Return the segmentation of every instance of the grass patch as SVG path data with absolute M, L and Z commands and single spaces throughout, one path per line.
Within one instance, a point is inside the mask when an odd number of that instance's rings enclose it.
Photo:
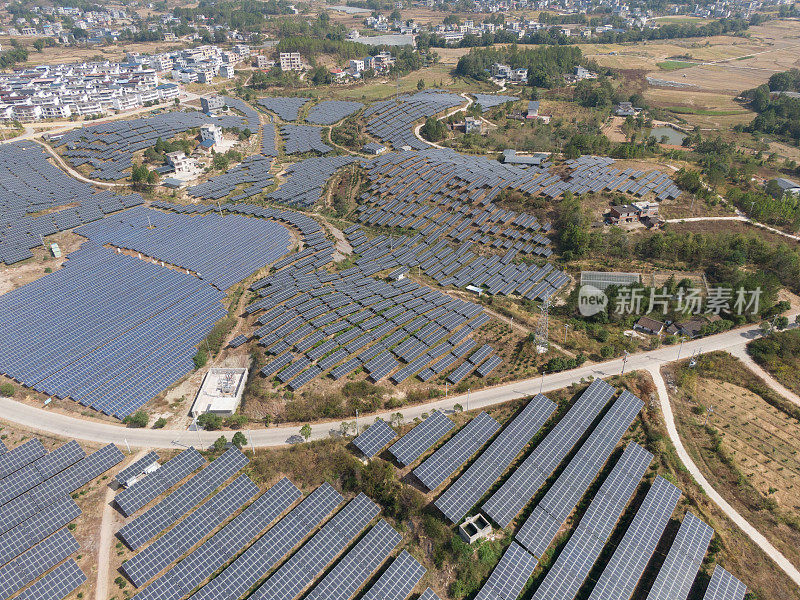
M 729 116 L 747 114 L 749 111 L 737 110 L 722 110 L 704 109 L 688 107 L 668 106 L 663 108 L 676 114 L 700 115 L 707 116 Z
M 691 67 L 696 66 L 696 63 L 680 61 L 670 60 L 659 62 L 656 64 L 659 68 L 665 71 L 673 71 Z

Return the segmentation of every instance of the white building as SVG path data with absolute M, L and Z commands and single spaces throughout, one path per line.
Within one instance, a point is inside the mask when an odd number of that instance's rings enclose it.
M 284 53 L 283 52 L 279 54 L 280 67 L 282 71 L 299 71 L 303 70 L 303 65 L 300 53 L 296 52 Z

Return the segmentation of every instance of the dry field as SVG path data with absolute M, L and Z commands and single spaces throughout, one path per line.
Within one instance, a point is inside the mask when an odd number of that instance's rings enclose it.
M 736 385 L 711 379 L 702 379 L 697 382 L 695 399 L 698 404 L 715 409 L 708 422 L 718 430 L 734 461 L 755 488 L 765 496 L 771 496 L 783 507 L 789 510 L 800 510 L 800 453 L 800 441 L 794 433 L 797 422 L 768 404 L 759 396 L 751 391 Z
M 74 47 L 57 46 L 50 48 L 45 48 L 41 53 L 30 47 L 28 61 L 22 66 L 34 66 L 40 64 L 69 63 L 89 60 L 99 56 L 104 60 L 117 60 L 124 59 L 126 52 L 138 52 L 144 54 L 150 54 L 164 52 L 185 47 L 185 43 L 179 42 L 162 42 L 124 43 L 102 46 Z M 29 45 L 36 38 L 13 38 L 25 46 Z M 11 38 L 4 36 L 0 39 L 3 48 L 10 47 Z

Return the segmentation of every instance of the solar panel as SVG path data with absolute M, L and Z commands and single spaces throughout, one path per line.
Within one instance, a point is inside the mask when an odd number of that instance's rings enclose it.
M 514 471 L 498 490 L 483 504 L 482 511 L 503 527 L 507 527 L 536 493 L 541 486 L 563 460 L 586 431 L 599 413 L 615 393 L 615 389 L 602 380 L 598 379 L 593 381 L 558 423 Z
M 157 471 L 135 486 L 118 493 L 114 501 L 126 517 L 131 515 L 159 496 L 168 489 L 204 464 L 205 460 L 196 449 L 191 448 L 183 451 L 162 465 Z
M 60 500 L 51 504 L 45 511 L 35 514 L 0 536 L 0 564 L 4 564 L 15 558 L 75 519 L 82 513 L 72 499 L 65 496 Z
M 633 593 L 639 580 L 655 550 L 681 495 L 681 491 L 659 475 L 655 480 L 604 570 L 591 593 L 590 600 L 628 600 Z
M 648 600 L 685 600 L 688 595 L 701 564 L 709 544 L 714 534 L 714 530 L 691 513 L 687 512 L 664 562 L 647 596 Z
M 453 428 L 455 424 L 440 411 L 433 411 L 429 416 L 389 448 L 389 452 L 404 466 L 411 464 L 415 461 Z
M 434 490 L 443 483 L 462 465 L 484 445 L 500 428 L 499 424 L 485 412 L 481 412 L 478 416 L 473 419 L 450 439 L 417 467 L 413 471 L 414 475 L 430 490 Z
M 121 486 L 125 486 L 133 478 L 141 474 L 149 467 L 158 461 L 159 457 L 155 452 L 151 451 L 145 455 L 120 471 L 115 477 L 115 481 Z
M 62 529 L 27 551 L 0 569 L 0 598 L 5 600 L 75 552 L 79 549 L 79 545 L 72 534 L 66 529 Z
M 517 416 L 507 425 L 490 445 L 464 473 L 434 503 L 452 523 L 458 523 L 480 499 L 509 466 L 514 459 L 533 438 L 556 409 L 556 405 L 540 393 L 531 399 Z
M 366 456 L 371 458 L 378 454 L 389 442 L 397 436 L 396 432 L 382 419 L 377 419 L 374 423 L 367 428 L 364 432 L 353 440 L 353 444 Z
M 380 508 L 371 500 L 362 493 L 352 500 L 327 523 L 302 547 L 277 570 L 266 581 L 250 598 L 254 600 L 292 600 L 315 579 L 336 556 L 355 539 L 358 535 L 380 512 Z
M 527 552 L 522 546 L 512 541 L 486 582 L 482 587 L 474 600 L 496 600 L 515 599 L 520 595 L 525 585 L 532 575 L 538 563 L 537 559 Z
M 0 505 L 5 504 L 70 466 L 76 463 L 85 457 L 85 451 L 73 440 L 50 453 L 25 466 L 3 479 L 0 489 Z M 0 531 L 5 530 L 0 525 Z
M 605 415 L 586 441 L 536 507 L 516 534 L 516 540 L 536 556 L 542 556 L 560 528 L 579 500 L 588 488 L 643 405 L 642 401 L 625 390 Z
M 633 442 L 627 447 L 622 456 L 600 488 L 580 521 L 578 527 L 568 541 L 534 595 L 534 600 L 571 600 L 576 596 L 607 541 L 652 459 L 652 455 Z
M 438 596 L 431 588 L 427 588 L 423 594 L 422 594 L 418 600 L 441 600 Z
M 241 475 L 230 484 L 217 493 L 208 501 L 142 551 L 128 560 L 122 565 L 122 569 L 135 586 L 140 587 L 187 551 L 258 493 L 258 488 L 247 475 Z
M 326 482 L 318 488 L 255 542 L 223 571 L 193 595 L 191 600 L 226 600 L 239 597 L 256 584 L 281 560 L 333 511 L 345 499 Z M 234 544 L 233 549 L 219 543 L 220 550 L 227 553 L 223 562 L 232 557 L 242 546 Z M 179 598 L 192 588 L 170 597 Z M 147 596 L 153 600 L 166 600 L 159 596 Z M 243 530 L 239 535 L 243 536 L 247 532 Z
M 717 564 L 714 569 L 712 576 L 705 594 L 702 600 L 743 600 L 747 592 L 747 587 L 738 579 L 726 570 Z
M 396 531 L 384 520 L 380 520 L 372 529 L 359 540 L 356 544 L 311 591 L 307 596 L 308 600 L 349 600 L 364 584 L 402 540 L 402 536 Z
M 73 558 L 71 558 L 40 579 L 17 596 L 17 600 L 60 600 L 66 597 L 86 581 L 86 577 Z
M 425 574 L 427 570 L 410 554 L 404 549 L 364 595 L 361 600 L 406 600 Z
M 47 453 L 44 447 L 38 439 L 34 438 L 4 454 L 0 455 L 0 480 L 17 471 L 23 467 L 45 455 Z
M 132 549 L 136 549 L 160 533 L 167 527 L 178 520 L 224 482 L 246 465 L 249 461 L 237 447 L 231 447 L 186 483 L 150 509 L 121 528 L 117 535 Z

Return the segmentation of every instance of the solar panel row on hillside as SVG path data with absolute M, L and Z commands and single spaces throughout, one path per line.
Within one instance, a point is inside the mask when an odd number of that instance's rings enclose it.
M 567 518 L 586 491 L 643 405 L 642 401 L 625 390 L 605 415 L 586 441 L 536 507 L 517 533 L 516 540 L 536 556 L 542 556 Z
M 615 389 L 602 380 L 598 379 L 591 383 L 581 396 L 558 423 L 514 471 L 498 490 L 483 504 L 482 510 L 497 523 L 506 528 L 533 497 L 541 486 L 563 460 L 583 435 L 603 408 L 614 394 Z
M 23 467 L 35 461 L 43 456 L 47 453 L 43 445 L 38 439 L 34 438 L 14 448 L 8 452 L 0 455 L 0 481 Z
M 5 504 L 82 459 L 86 456 L 84 450 L 73 440 L 36 460 L 32 463 L 16 471 L 4 479 L 0 488 L 0 505 Z
M 32 582 L 72 554 L 78 550 L 80 546 L 71 533 L 65 529 L 60 529 L 56 533 L 25 552 L 4 566 L 0 570 L 0 600 L 5 600 Z
M 454 423 L 440 411 L 433 411 L 429 416 L 389 448 L 389 452 L 404 466 L 412 463 L 428 450 L 454 427 Z
M 495 568 L 476 596 L 474 600 L 503 600 L 516 599 L 521 593 L 525 585 L 532 575 L 538 563 L 537 559 L 527 552 L 522 546 L 512 541 L 508 547 Z
M 366 456 L 371 458 L 378 454 L 389 442 L 397 436 L 396 432 L 382 419 L 378 419 L 372 424 L 366 430 L 353 440 L 353 444 Z
M 176 600 L 186 595 L 205 579 L 221 567 L 270 525 L 303 494 L 287 479 L 283 478 L 260 496 L 235 518 L 145 589 L 134 596 L 138 600 Z M 272 565 L 268 556 L 262 556 L 262 568 L 268 570 Z M 275 537 L 276 547 L 288 542 Z M 226 571 L 221 577 L 227 580 L 234 571 Z M 291 513 L 280 522 L 289 522 L 294 518 Z M 247 560 L 241 557 L 233 564 L 240 565 Z M 319 496 L 316 492 L 311 496 L 315 498 L 308 504 L 313 504 Z
M 0 565 L 4 565 L 22 554 L 78 517 L 82 512 L 72 499 L 66 496 L 52 504 L 45 511 L 35 514 L 4 533 L 0 537 Z
M 507 425 L 490 445 L 465 472 L 434 503 L 452 523 L 458 523 L 489 489 L 508 467 L 514 459 L 534 437 L 556 409 L 556 405 L 540 393 L 531 399 L 517 416 Z
M 611 534 L 617 521 L 620 517 L 652 460 L 652 455 L 633 442 L 628 445 L 622 456 L 598 491 L 576 529 L 561 552 L 534 595 L 534 600 L 572 600 L 578 593 Z
M 183 451 L 163 464 L 157 471 L 135 486 L 119 493 L 115 498 L 115 502 L 125 516 L 130 516 L 166 491 L 171 487 L 204 464 L 205 460 L 194 447 Z
M 450 476 L 485 444 L 501 427 L 487 412 L 482 412 L 473 419 L 450 439 L 417 467 L 413 471 L 414 475 L 430 490 L 434 490 L 447 480 Z
M 406 600 L 416 586 L 425 574 L 426 570 L 414 557 L 404 549 L 364 595 L 361 600 Z
M 319 575 L 358 535 L 380 512 L 380 508 L 371 500 L 362 493 L 352 500 L 326 524 L 303 546 L 259 587 L 250 598 L 254 600 L 291 600 L 316 579 Z
M 747 592 L 747 587 L 733 575 L 717 564 L 714 569 L 714 571 L 705 594 L 702 600 L 743 600 Z
M 141 515 L 121 528 L 117 534 L 131 549 L 136 549 L 174 523 L 223 483 L 246 465 L 249 461 L 237 447 L 231 447 L 186 483 Z
M 17 600 L 60 600 L 66 597 L 86 581 L 86 577 L 73 558 L 71 558 L 40 579 L 17 596 Z

